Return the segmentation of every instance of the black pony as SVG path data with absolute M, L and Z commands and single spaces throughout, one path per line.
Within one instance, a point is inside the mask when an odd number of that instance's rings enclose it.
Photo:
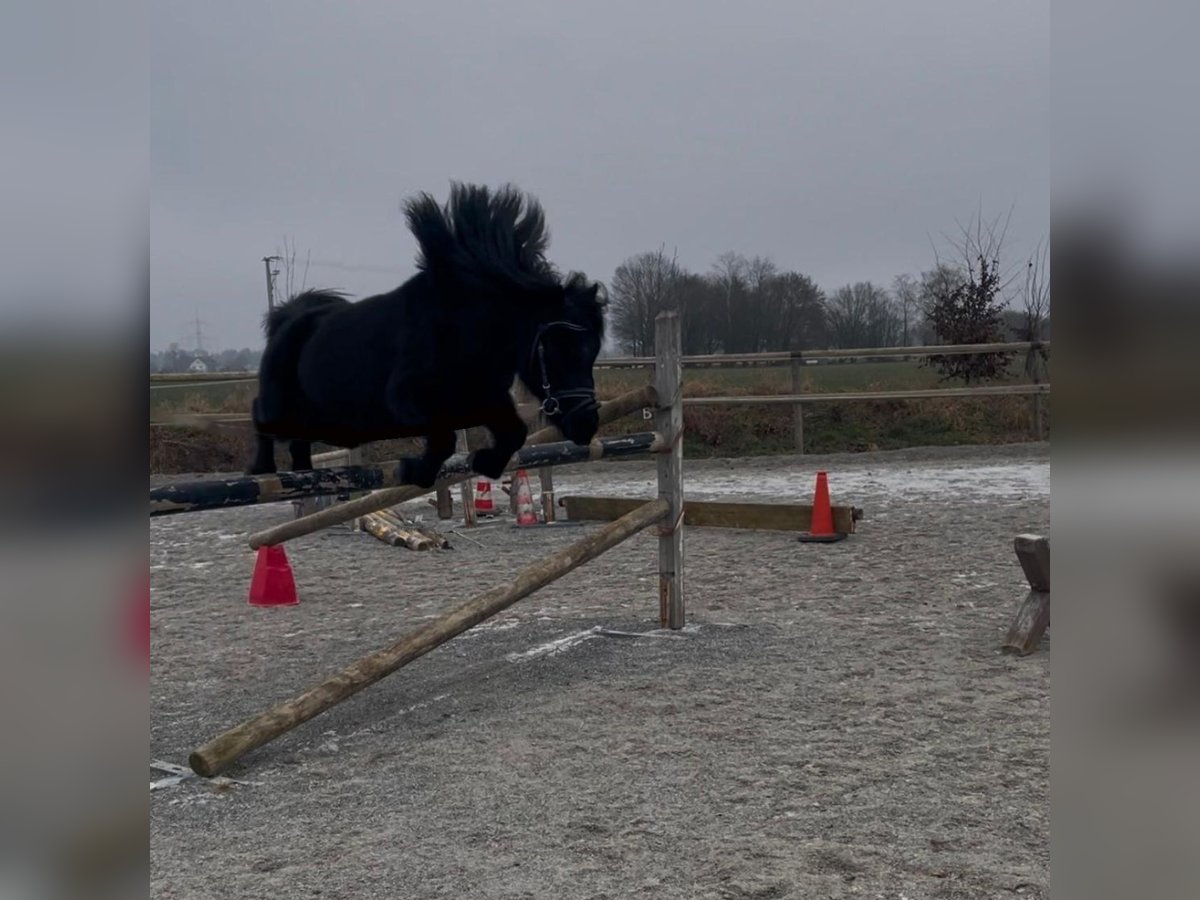
M 384 439 L 424 436 L 428 442 L 423 457 L 404 460 L 404 481 L 430 488 L 443 462 L 453 453 L 457 429 L 486 425 L 493 437 L 493 446 L 476 451 L 472 468 L 488 478 L 498 478 L 528 434 L 509 391 L 517 376 L 541 402 L 547 418 L 577 445 L 590 442 L 599 425 L 592 370 L 603 340 L 605 288 L 577 273 L 562 279 L 544 256 L 549 238 L 541 205 L 509 186 L 497 190 L 455 183 L 444 208 L 424 192 L 404 203 L 405 218 L 419 245 L 418 273 L 393 291 L 351 303 L 337 292 L 318 290 L 303 291 L 266 315 L 266 343 L 252 415 L 259 442 L 249 474 L 274 473 L 274 440 L 288 440 L 294 470 L 312 469 L 311 445 L 315 440 L 345 449 Z

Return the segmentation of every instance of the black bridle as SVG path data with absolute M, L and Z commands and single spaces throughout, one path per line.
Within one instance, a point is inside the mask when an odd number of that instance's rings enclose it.
M 535 336 L 531 357 L 536 354 L 539 363 L 542 381 L 542 389 L 545 395 L 540 409 L 547 417 L 561 413 L 566 417 L 586 409 L 596 409 L 599 405 L 595 399 L 594 390 L 586 388 L 571 389 L 554 392 L 551 387 L 545 360 L 545 352 L 542 340 L 544 333 L 552 328 L 560 327 L 579 332 L 586 332 L 586 328 L 567 321 L 555 321 L 540 325 Z M 568 408 L 562 401 L 575 401 Z

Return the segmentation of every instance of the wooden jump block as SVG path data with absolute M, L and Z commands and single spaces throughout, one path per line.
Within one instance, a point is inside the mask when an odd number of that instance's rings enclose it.
M 689 526 L 782 531 L 807 531 L 811 526 L 812 504 L 774 504 L 702 501 L 689 500 L 684 503 L 684 523 Z M 643 499 L 604 497 L 568 496 L 559 499 L 559 505 L 565 507 L 569 520 L 612 521 L 628 513 L 647 501 Z M 856 530 L 856 522 L 862 518 L 862 510 L 851 506 L 832 506 L 835 532 L 852 535 Z
M 1014 549 L 1031 589 L 1015 616 L 1002 646 L 1002 651 L 1024 656 L 1036 650 L 1050 621 L 1050 591 L 1049 536 L 1028 535 L 1017 535 L 1014 541 Z

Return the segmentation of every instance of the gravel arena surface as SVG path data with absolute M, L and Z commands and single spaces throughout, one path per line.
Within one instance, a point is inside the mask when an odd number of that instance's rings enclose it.
M 1049 897 L 1049 636 L 1031 657 L 1006 657 L 997 648 L 1028 588 L 1011 547 L 1015 534 L 1049 530 L 1049 450 L 1047 444 L 684 462 L 686 497 L 809 503 L 817 468 L 828 470 L 833 503 L 862 507 L 858 533 L 837 544 L 799 544 L 794 534 L 689 528 L 685 536 L 686 630 L 658 631 L 656 539 L 645 532 L 240 761 L 215 782 L 152 771 L 151 813 L 151 897 L 183 900 L 251 898 L 592 898 L 1038 898 Z M 245 535 L 292 517 L 290 503 L 151 519 L 153 649 L 151 759 L 185 766 L 189 752 L 227 728 L 299 692 L 597 527 L 580 525 L 517 531 L 508 521 L 452 537 L 453 551 L 412 552 L 341 527 L 286 544 L 302 603 L 262 610 L 245 603 L 254 560 Z M 557 494 L 655 495 L 654 463 L 637 461 L 556 469 Z M 425 500 L 406 506 L 437 524 Z

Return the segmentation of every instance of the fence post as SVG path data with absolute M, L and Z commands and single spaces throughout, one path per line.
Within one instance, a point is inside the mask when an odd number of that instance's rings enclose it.
M 803 416 L 803 404 L 798 402 L 793 405 L 794 441 L 796 452 L 803 455 L 804 449 Z M 803 369 L 804 363 L 798 351 L 791 357 L 791 389 L 793 394 L 800 394 L 802 390 Z
M 463 509 L 464 527 L 469 528 L 476 528 L 477 520 L 474 503 L 474 478 L 466 478 L 460 485 L 460 496 Z M 467 430 L 459 430 L 456 436 L 456 452 L 469 452 L 475 448 Z
M 1030 344 L 1026 357 L 1025 368 L 1030 377 L 1031 381 L 1034 386 L 1041 384 L 1042 364 L 1043 359 L 1040 342 L 1035 341 Z M 1039 391 L 1030 397 L 1034 423 L 1034 436 L 1037 441 L 1045 441 L 1045 435 L 1043 396 Z
M 435 491 L 437 516 L 441 520 L 451 519 L 453 513 L 453 500 L 449 487 L 440 487 Z
M 683 428 L 681 331 L 678 312 L 664 311 L 655 318 L 655 380 L 657 395 L 656 430 L 668 449 L 658 456 L 657 469 L 659 498 L 669 501 L 669 511 L 659 528 L 660 623 L 662 628 L 679 629 L 685 626 L 684 579 L 682 460 L 683 456 Z

